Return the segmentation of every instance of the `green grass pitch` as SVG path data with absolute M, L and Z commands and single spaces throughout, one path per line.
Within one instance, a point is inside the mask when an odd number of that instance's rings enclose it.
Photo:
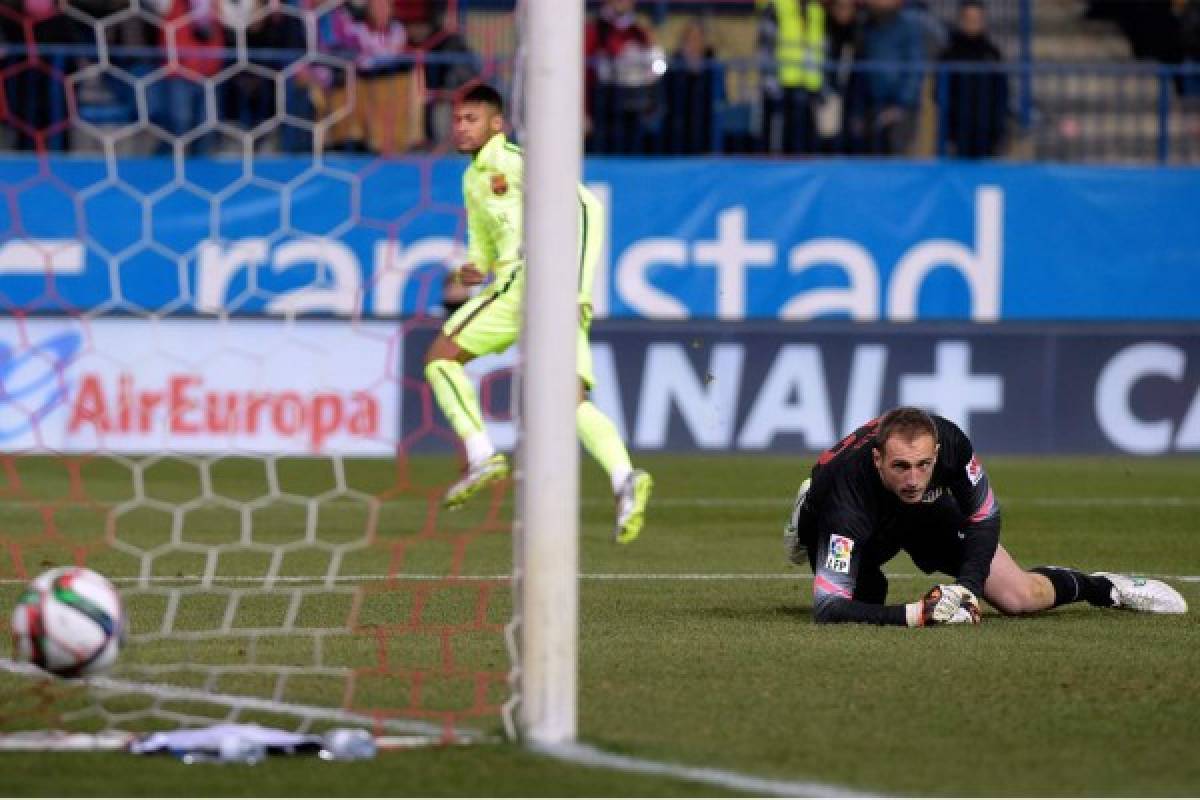
M 581 564 L 580 739 L 610 751 L 673 764 L 716 768 L 764 778 L 819 782 L 871 793 L 955 796 L 1046 795 L 1148 796 L 1200 794 L 1199 583 L 1200 545 L 1200 460 L 990 458 L 986 462 L 1004 512 L 1003 542 L 1021 565 L 1050 564 L 1168 576 L 1194 609 L 1187 615 L 1158 617 L 1072 606 L 1027 619 L 1006 619 L 986 609 L 982 627 L 911 630 L 812 625 L 810 573 L 785 565 L 779 536 L 794 491 L 812 458 L 710 456 L 644 456 L 658 484 L 645 532 L 634 544 L 618 548 L 610 540 L 612 509 L 605 478 L 585 463 Z M 130 496 L 128 470 L 105 461 L 85 463 L 76 476 L 53 461 L 10 461 L 0 484 L 0 591 L 6 615 L 18 590 L 18 563 L 31 574 L 85 547 L 88 563 L 116 578 L 135 575 L 148 552 L 156 578 L 183 581 L 205 568 L 205 547 L 222 547 L 215 574 L 249 577 L 260 574 L 274 547 L 287 546 L 279 574 L 300 578 L 330 570 L 330 551 L 303 542 L 308 506 L 288 498 L 320 495 L 336 483 L 328 461 L 279 461 L 277 502 L 257 503 L 268 483 L 253 462 L 220 462 L 211 468 L 212 492 L 247 505 L 195 503 L 200 482 L 193 465 L 167 461 L 145 470 L 145 490 L 157 503 L 119 518 L 117 536 L 135 549 L 114 550 L 95 540 L 108 509 Z M 142 758 L 120 754 L 0 754 L 0 795 L 62 795 L 190 796 L 485 795 L 721 795 L 719 787 L 575 766 L 531 755 L 510 744 L 390 752 L 360 765 L 282 758 L 258 767 L 186 766 L 167 758 Z M 460 565 L 467 574 L 506 575 L 511 567 L 505 503 L 493 528 L 479 528 L 487 510 L 475 508 L 438 522 L 439 533 L 407 547 L 399 572 L 433 573 L 453 562 L 455 540 L 469 543 Z M 379 539 L 401 541 L 425 524 L 425 503 L 414 495 L 386 494 L 397 478 L 393 464 L 347 462 L 345 485 L 386 497 L 378 522 Z M 387 573 L 389 564 L 353 548 L 369 512 L 357 495 L 333 492 L 317 511 L 319 539 L 347 547 L 338 575 Z M 125 654 L 128 659 L 221 663 L 239 643 L 232 637 L 203 648 Z M 892 602 L 917 598 L 934 581 L 901 556 L 890 565 Z M 407 476 L 430 493 L 453 476 L 450 459 L 412 460 Z M 282 613 L 268 595 L 239 613 L 235 628 L 271 627 Z M 14 729 L 23 690 L 10 677 L 0 678 L 0 725 Z M 404 706 L 407 687 L 380 682 L 370 690 L 379 706 Z M 280 664 L 303 663 L 310 651 L 286 640 L 269 642 Z M 297 687 L 297 700 L 337 703 L 335 691 L 317 682 Z M 491 640 L 470 651 L 471 656 L 505 670 L 502 644 Z M 345 615 L 335 596 L 319 597 L 301 613 L 320 623 L 325 602 L 335 605 L 328 624 Z M 378 625 L 412 612 L 404 603 L 369 610 Z M 214 624 L 202 602 L 176 621 L 203 628 Z M 471 616 L 451 598 L 427 612 L 451 620 Z M 503 623 L 511 600 L 502 591 L 490 600 L 489 618 Z M 255 547 L 236 546 L 244 510 L 253 522 Z M 131 607 L 134 625 L 149 625 L 162 609 Z M 168 547 L 171 524 L 181 524 L 189 549 Z M 464 720 L 491 733 L 499 733 L 499 718 Z M 371 658 L 346 643 L 342 659 Z M 47 536 L 46 508 L 53 509 L 55 535 Z M 256 691 L 251 682 L 225 688 Z

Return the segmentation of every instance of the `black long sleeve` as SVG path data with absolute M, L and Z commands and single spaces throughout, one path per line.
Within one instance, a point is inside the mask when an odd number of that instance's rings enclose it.
M 814 599 L 814 620 L 819 624 L 848 623 L 862 623 L 880 625 L 907 626 L 906 605 L 885 605 L 862 602 L 834 596 L 826 596 Z

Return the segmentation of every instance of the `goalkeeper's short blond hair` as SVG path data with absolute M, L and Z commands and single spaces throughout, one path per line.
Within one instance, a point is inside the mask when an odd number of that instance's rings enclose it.
M 880 418 L 878 427 L 874 436 L 874 449 L 882 451 L 885 443 L 893 436 L 898 436 L 906 441 L 910 441 L 923 434 L 931 435 L 936 445 L 938 441 L 937 426 L 931 415 L 922 409 L 909 406 L 902 406 L 889 411 Z

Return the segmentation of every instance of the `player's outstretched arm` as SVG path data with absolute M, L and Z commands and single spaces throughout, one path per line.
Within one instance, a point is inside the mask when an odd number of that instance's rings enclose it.
M 906 604 L 887 605 L 853 600 L 853 593 L 842 585 L 833 583 L 819 574 L 814 581 L 814 621 L 819 624 L 851 623 L 919 627 L 947 624 L 979 624 L 981 617 L 977 599 L 969 589 L 957 584 L 946 584 L 933 587 L 918 601 Z
M 905 605 L 887 605 L 863 602 L 841 597 L 820 596 L 814 593 L 814 605 L 813 609 L 814 621 L 818 624 L 852 623 L 882 625 L 903 626 L 908 625 Z
M 862 553 L 866 520 L 844 516 L 833 520 L 822 520 L 817 526 L 826 530 L 818 534 L 816 545 L 815 570 L 813 589 L 813 617 L 817 624 L 855 623 L 900 626 L 907 625 L 906 605 L 884 605 L 882 601 L 886 598 L 886 585 L 868 587 L 859 585 L 864 567 Z

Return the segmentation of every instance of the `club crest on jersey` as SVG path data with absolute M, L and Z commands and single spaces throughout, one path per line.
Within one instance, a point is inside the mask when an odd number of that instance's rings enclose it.
M 825 568 L 838 573 L 849 574 L 850 564 L 854 541 L 850 538 L 838 535 L 832 535 L 830 539 Z
M 508 185 L 506 177 L 502 174 L 498 173 L 492 175 L 490 179 L 492 191 L 497 195 L 503 195 L 507 193 L 508 189 Z
M 975 455 L 973 455 L 966 467 L 966 473 L 969 480 L 972 485 L 977 485 L 983 476 L 983 470 L 982 466 Z

